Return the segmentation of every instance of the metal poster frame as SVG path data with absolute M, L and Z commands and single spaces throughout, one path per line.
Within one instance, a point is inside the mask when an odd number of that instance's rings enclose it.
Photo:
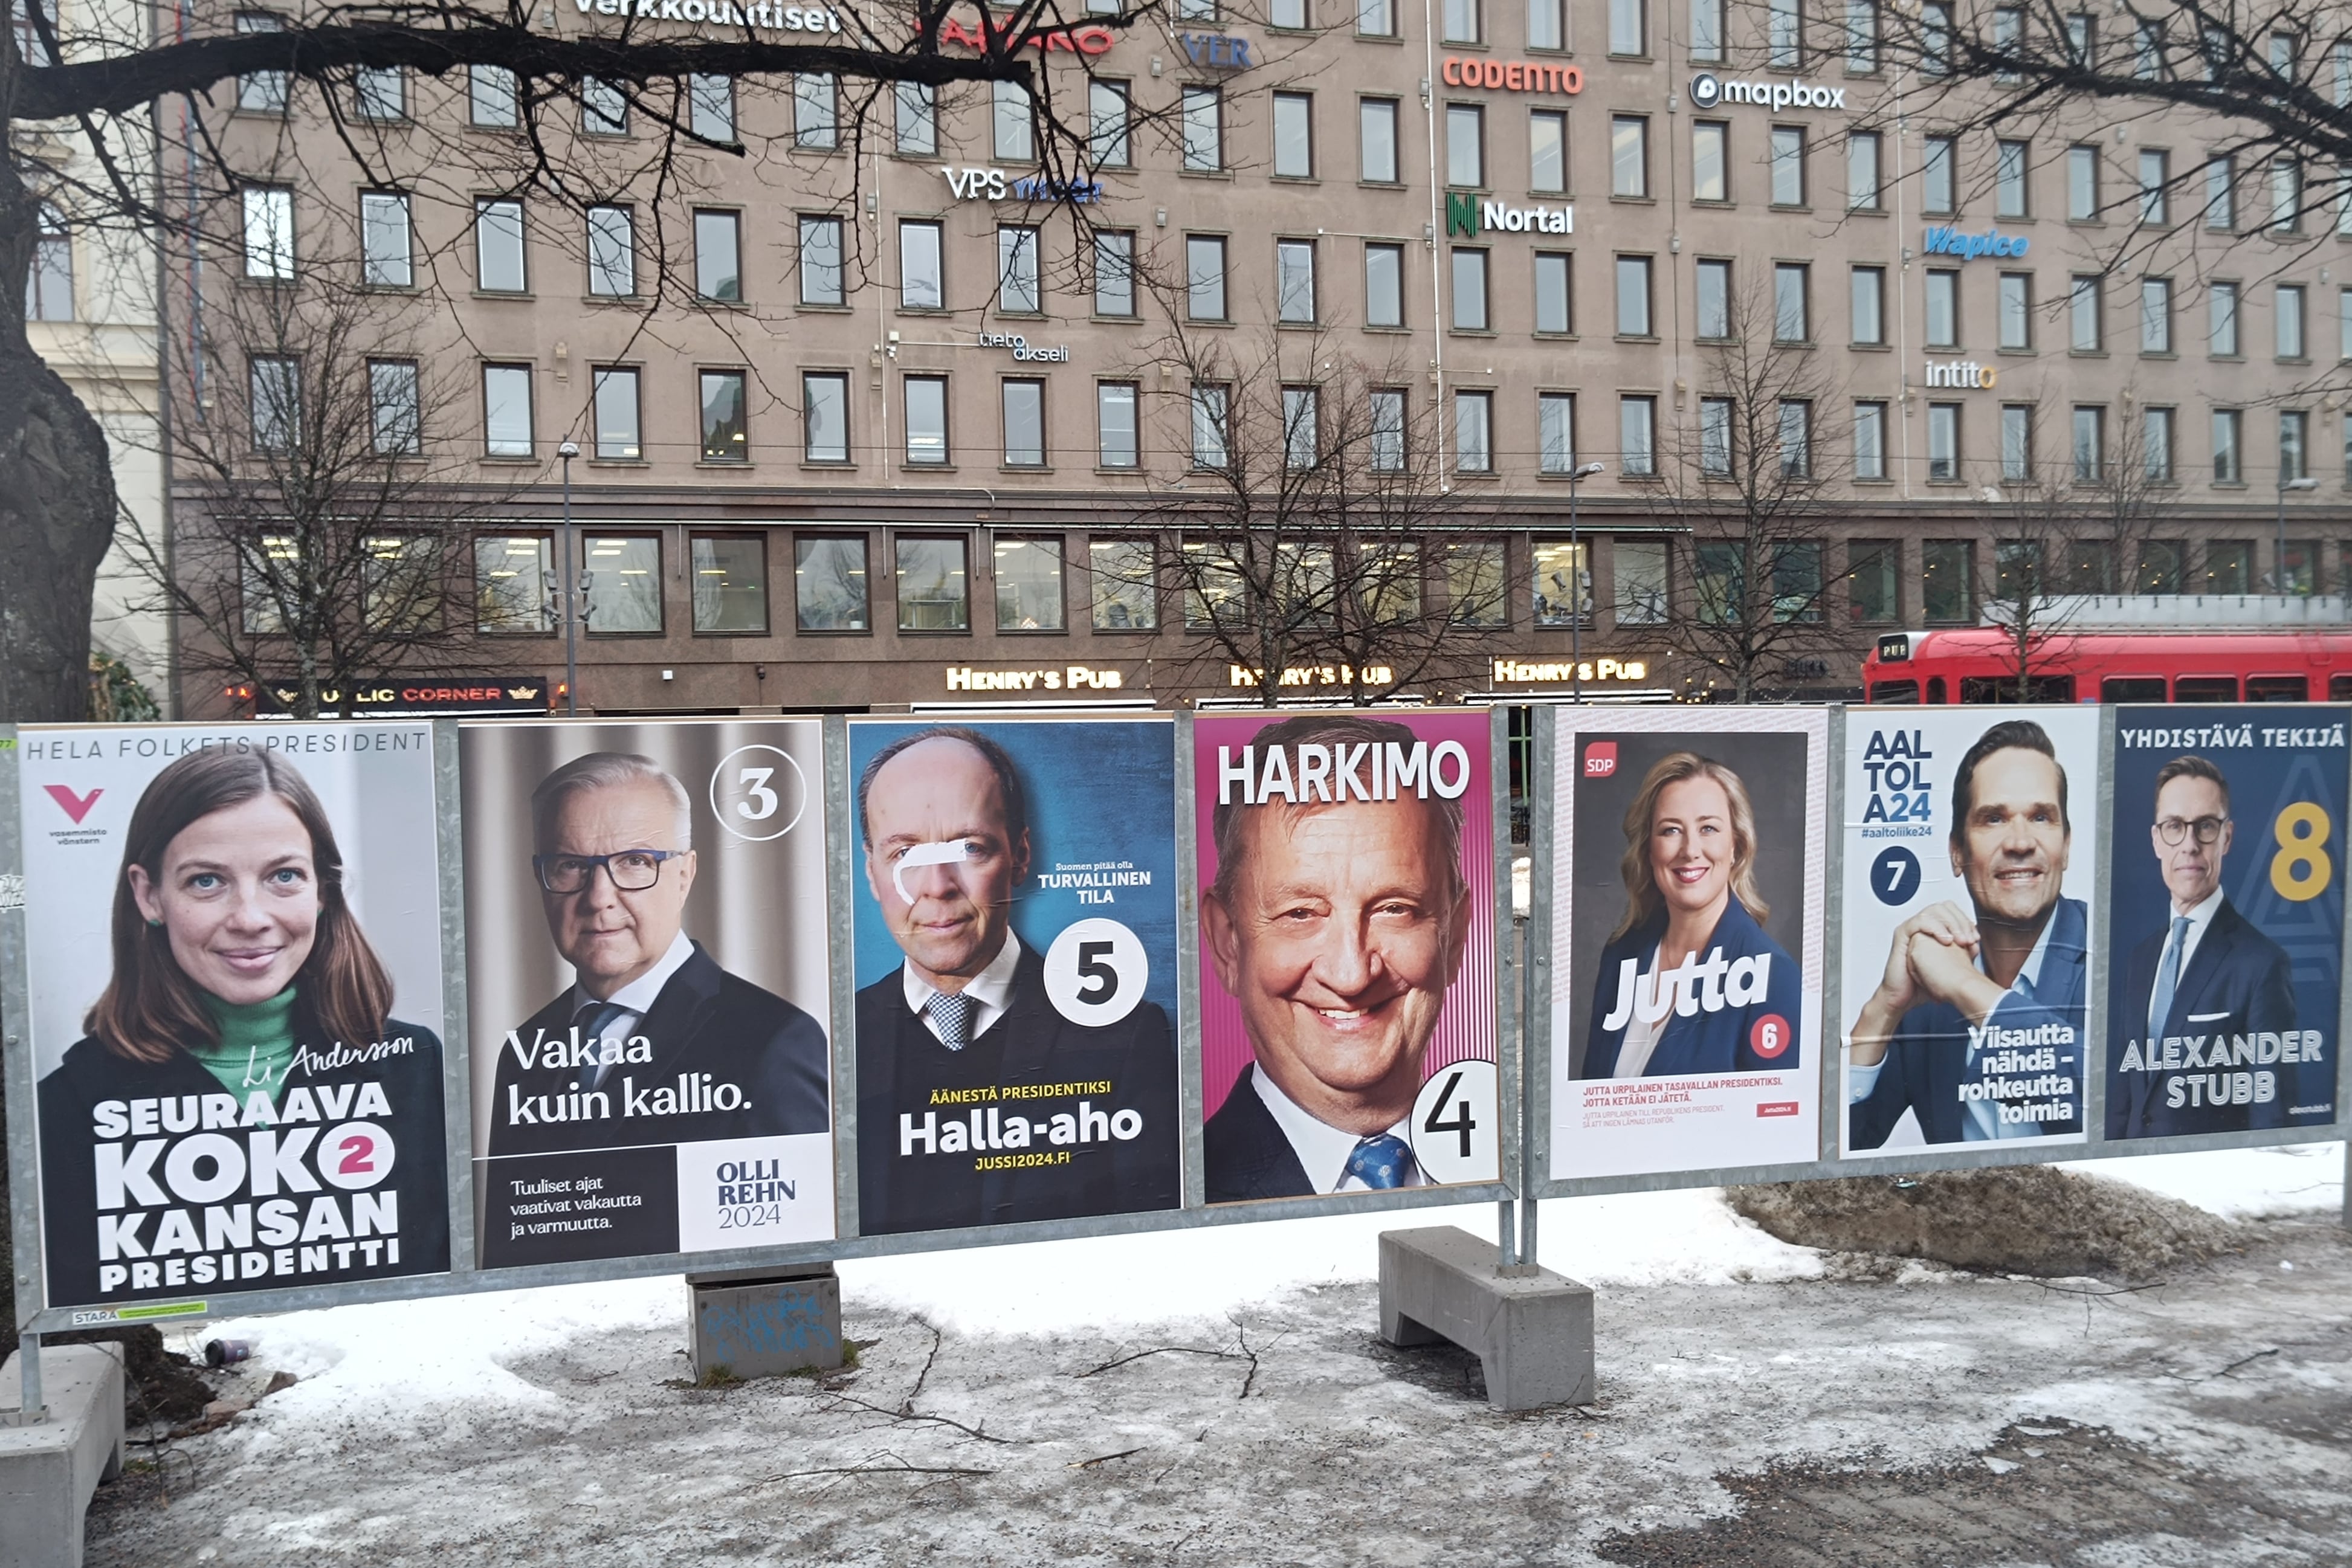
M 782 1268 L 843 1260 L 1241 1223 L 1325 1214 L 1398 1211 L 1511 1198 L 1519 1161 L 1517 969 L 1512 948 L 1507 710 L 1488 709 L 1496 936 L 1498 1178 L 1494 1182 L 1207 1206 L 1201 1201 L 1197 846 L 1193 823 L 1192 716 L 1163 716 L 1174 727 L 1179 967 L 1178 1072 L 1183 1141 L 1183 1207 L 1167 1210 L 882 1237 L 856 1236 L 855 974 L 847 947 L 857 862 L 845 717 L 823 717 L 833 1082 L 836 1239 L 482 1270 L 475 1261 L 470 1025 L 467 991 L 463 846 L 456 718 L 433 719 L 445 1000 L 444 1064 L 451 1268 L 443 1273 L 95 1305 L 47 1305 L 31 1040 L 21 1021 L 29 1016 L 18 727 L 0 725 L 0 1016 L 8 1021 L 0 1063 L 8 1089 L 7 1135 L 18 1328 L 32 1335 L 117 1323 L 185 1322 L 361 1303 L 709 1271 Z M 1006 709 L 975 708 L 955 716 L 1006 718 Z M 1097 722 L 1142 722 L 1148 715 L 1103 716 Z M 124 726 L 58 726 L 41 729 L 121 728 Z
M 2288 1145 L 2343 1139 L 2352 1120 L 2352 1077 L 2338 1056 L 2334 1121 L 2296 1127 L 2111 1140 L 2104 1134 L 2111 856 L 2103 841 L 2091 901 L 2091 958 L 2086 975 L 2085 1140 L 2075 1144 L 2034 1144 L 1851 1158 L 1840 1156 L 1843 1103 L 1843 957 L 1847 707 L 1832 704 L 1827 711 L 1830 784 L 1824 836 L 1825 876 L 1822 1028 L 1818 1066 L 1821 1075 L 1820 1156 L 1812 1162 L 1759 1166 L 1724 1166 L 1606 1177 L 1550 1178 L 1552 1030 L 1549 987 L 1530 1000 L 1528 1060 L 1531 1131 L 1528 1196 L 1538 1198 L 1891 1174 L 1916 1174 L 1992 1166 L 2070 1163 L 2137 1155 Z M 1555 765 L 1561 722 L 1559 705 L 1538 706 L 1531 730 L 1538 765 L 1531 800 L 1531 840 L 1540 847 L 1532 888 L 1531 931 L 1539 932 L 1545 958 L 1550 954 L 1552 888 L 1547 868 L 1559 803 Z M 2109 800 L 2117 717 L 2114 706 L 2099 708 L 2099 800 Z M 2338 1043 L 2352 1022 L 2352 917 L 2346 918 L 2339 965 Z M 2112 841 L 2112 824 L 2102 820 L 2100 837 Z

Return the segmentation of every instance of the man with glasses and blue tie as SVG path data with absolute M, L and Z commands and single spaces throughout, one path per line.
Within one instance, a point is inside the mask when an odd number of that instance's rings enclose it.
M 827 1044 L 821 1026 L 793 1004 L 726 971 L 682 926 L 697 871 L 689 794 L 677 779 L 646 756 L 604 751 L 581 757 L 551 773 L 533 792 L 534 871 L 551 939 L 576 976 L 575 983 L 500 1041 L 489 1149 L 494 1155 L 822 1133 L 829 1128 Z
M 2228 781 L 2220 768 L 2205 758 L 2183 754 L 2158 770 L 2150 839 L 2169 897 L 2166 925 L 2132 949 L 2124 1007 L 2110 1037 L 2161 1061 L 2166 1041 L 2195 1042 L 2198 1055 L 2213 1041 L 2294 1030 L 2297 1026 L 2290 956 L 2232 907 L 2221 889 L 2224 862 L 2234 840 Z M 2200 1073 L 2193 1096 L 2174 1081 L 2183 1075 L 2158 1070 L 2119 1072 L 2112 1080 L 2106 1119 L 2109 1137 L 2148 1137 L 2284 1125 L 2292 1085 L 2243 1104 L 2225 1092 L 2217 1104 L 2205 1092 L 2214 1075 Z

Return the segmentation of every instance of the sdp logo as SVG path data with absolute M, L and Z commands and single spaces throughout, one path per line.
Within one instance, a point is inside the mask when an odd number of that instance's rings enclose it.
M 1607 778 L 1612 776 L 1617 767 L 1618 747 L 1615 741 L 1596 741 L 1589 744 L 1584 751 L 1583 776 L 1589 779 Z

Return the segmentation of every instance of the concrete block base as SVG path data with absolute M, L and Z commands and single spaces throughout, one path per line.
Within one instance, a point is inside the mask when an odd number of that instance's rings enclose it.
M 698 1382 L 719 1366 L 740 1378 L 775 1375 L 805 1369 L 828 1370 L 843 1365 L 845 1357 L 839 1284 L 832 1263 L 791 1269 L 751 1270 L 688 1275 L 693 1373 Z
M 18 1351 L 0 1365 L 0 1568 L 79 1568 L 83 1556 L 85 1513 L 96 1486 L 120 1474 L 123 1456 L 125 1382 L 119 1347 L 104 1344 L 47 1346 L 39 1351 L 47 1418 L 32 1426 L 16 1425 L 22 1382 Z
M 1495 1243 L 1452 1226 L 1382 1232 L 1379 1258 L 1381 1337 L 1399 1347 L 1448 1341 L 1481 1358 L 1491 1406 L 1499 1410 L 1524 1410 L 1561 1404 L 1588 1405 L 1595 1399 L 1592 1291 L 1585 1285 L 1534 1266 L 1499 1268 Z

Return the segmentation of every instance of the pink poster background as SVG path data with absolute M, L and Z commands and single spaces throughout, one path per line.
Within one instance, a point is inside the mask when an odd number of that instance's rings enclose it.
M 1464 1060 L 1496 1061 L 1494 907 L 1494 849 L 1489 721 L 1485 712 L 1410 712 L 1382 710 L 1364 716 L 1402 723 L 1433 746 L 1446 740 L 1459 741 L 1471 759 L 1471 781 L 1463 798 L 1462 854 L 1471 894 L 1470 924 L 1460 974 L 1450 990 L 1425 1059 L 1424 1082 L 1443 1068 Z M 1200 957 L 1203 1119 L 1215 1113 L 1252 1058 L 1238 1003 L 1220 984 L 1203 936 Z M 1261 730 L 1295 714 L 1201 716 L 1194 725 L 1196 829 L 1201 888 L 1213 884 L 1217 870 L 1213 819 L 1217 799 L 1217 748 L 1246 747 Z

